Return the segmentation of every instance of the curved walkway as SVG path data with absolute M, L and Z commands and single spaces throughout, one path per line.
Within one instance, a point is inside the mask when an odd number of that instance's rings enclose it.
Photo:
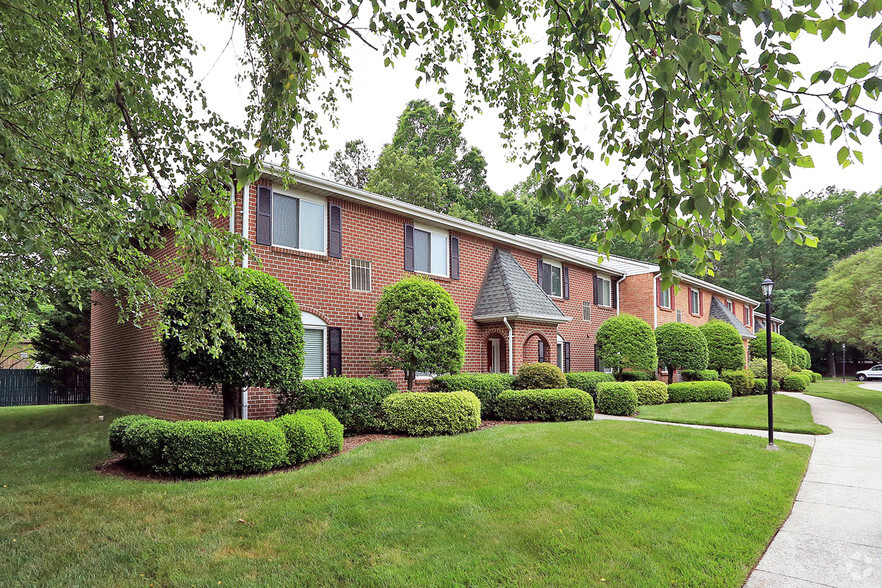
M 822 586 L 882 586 L 882 423 L 870 413 L 855 406 L 832 400 L 799 394 L 790 394 L 811 404 L 814 421 L 832 428 L 833 433 L 816 437 L 808 468 L 791 513 L 745 584 L 747 588 L 770 587 L 778 588 Z

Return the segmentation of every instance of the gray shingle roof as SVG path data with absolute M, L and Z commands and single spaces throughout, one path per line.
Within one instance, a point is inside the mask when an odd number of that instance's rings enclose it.
M 492 256 L 473 311 L 473 319 L 478 320 L 500 320 L 504 317 L 536 320 L 560 323 L 569 320 L 509 252 L 495 249 Z
M 709 314 L 710 318 L 725 321 L 735 326 L 742 338 L 753 339 L 757 337 L 728 309 L 728 307 L 715 296 L 712 297 Z

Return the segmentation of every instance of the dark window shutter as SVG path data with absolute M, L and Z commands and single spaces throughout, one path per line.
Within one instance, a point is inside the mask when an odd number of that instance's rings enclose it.
M 342 375 L 342 330 L 338 327 L 328 327 L 328 376 L 338 376 Z
M 610 277 L 611 302 L 612 308 L 617 308 L 618 303 L 617 298 L 617 285 L 614 280 Z
M 570 299 L 569 282 L 569 276 L 568 267 L 564 266 L 562 269 L 562 281 L 563 299 Z
M 266 245 L 268 246 L 272 244 L 272 188 L 265 186 L 258 186 L 257 190 L 256 221 L 256 235 L 255 239 L 257 244 Z
M 542 286 L 546 294 L 551 295 L 552 291 L 552 266 L 548 264 L 543 264 L 542 272 L 543 276 L 542 280 L 543 280 Z
M 414 227 L 410 224 L 405 224 L 404 249 L 404 267 L 405 271 L 414 271 Z
M 673 310 L 677 309 L 676 308 L 675 295 L 675 290 L 673 286 L 672 285 L 669 289 L 670 307 Z
M 593 277 L 593 302 L 595 305 L 599 305 L 599 280 L 596 274 Z
M 539 286 L 545 291 L 544 283 L 543 268 L 544 265 L 541 259 L 537 259 L 537 281 Z
M 459 280 L 460 276 L 460 250 L 459 246 L 460 242 L 458 237 L 452 236 L 450 238 L 450 278 Z
M 544 363 L 546 360 L 545 344 L 543 340 L 539 339 L 538 342 L 538 363 Z
M 661 307 L 661 282 L 659 278 L 657 278 L 656 281 L 656 302 L 657 306 Z
M 342 211 L 340 205 L 331 205 L 329 208 L 329 238 L 328 251 L 329 257 L 336 258 L 342 258 Z
M 599 345 L 595 344 L 593 350 L 594 348 L 594 371 L 600 371 L 600 362 L 598 354 L 598 346 Z
M 564 359 L 563 363 L 565 372 L 570 372 L 571 368 L 570 366 L 571 364 L 570 342 L 564 342 L 563 347 L 564 355 Z

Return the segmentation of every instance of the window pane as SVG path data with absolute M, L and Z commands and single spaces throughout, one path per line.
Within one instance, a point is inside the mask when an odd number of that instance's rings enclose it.
M 444 235 L 431 234 L 431 273 L 447 276 L 447 260 L 448 254 L 447 239 Z
M 563 370 L 564 366 L 563 365 L 563 343 L 557 343 L 557 367 Z
M 273 193 L 273 209 L 272 220 L 273 244 L 287 247 L 298 248 L 298 199 Z
M 552 295 L 557 297 L 561 297 L 561 268 L 552 265 L 552 278 L 551 282 L 552 290 Z
M 324 377 L 324 329 L 304 329 L 304 361 L 303 378 L 319 378 Z
M 430 273 L 430 233 L 414 229 L 414 270 Z
M 300 207 L 301 223 L 300 221 L 301 239 L 300 248 L 312 251 L 323 252 L 325 245 L 325 240 L 324 236 L 325 232 L 324 206 L 306 201 L 300 200 Z
M 600 283 L 601 285 L 601 305 L 607 306 L 611 306 L 611 280 L 601 279 Z

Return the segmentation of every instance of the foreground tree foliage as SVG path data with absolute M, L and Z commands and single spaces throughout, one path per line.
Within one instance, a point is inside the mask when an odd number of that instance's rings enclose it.
M 671 322 L 661 325 L 655 329 L 655 335 L 658 353 L 658 367 L 668 370 L 668 384 L 673 383 L 674 370 L 704 370 L 708 365 L 708 344 L 704 336 L 698 327 L 684 323 Z
M 622 380 L 622 373 L 625 369 L 654 371 L 659 364 L 655 334 L 647 322 L 640 318 L 626 313 L 611 317 L 602 322 L 596 333 L 597 354 L 603 366 L 615 370 L 617 380 Z
M 262 271 L 237 267 L 216 269 L 219 280 L 227 284 L 231 295 L 218 297 L 214 291 L 198 289 L 198 280 L 190 275 L 184 275 L 172 287 L 161 317 L 161 345 L 168 378 L 175 383 L 202 386 L 222 393 L 224 419 L 241 418 L 241 407 L 237 398 L 242 387 L 258 386 L 286 390 L 294 390 L 301 380 L 304 360 L 303 330 L 300 311 L 290 292 L 279 280 Z M 232 325 L 221 341 L 220 352 L 215 355 L 204 347 L 197 351 L 188 351 L 185 341 L 186 335 L 192 332 L 188 316 L 208 316 L 212 308 L 221 302 L 229 303 Z
M 799 0 L 792 4 L 706 0 L 687 5 L 669 0 L 579 2 L 544 0 L 504 3 L 497 0 L 431 1 L 240 2 L 206 0 L 196 8 L 217 13 L 244 31 L 239 81 L 249 93 L 244 125 L 231 125 L 209 110 L 190 61 L 197 49 L 188 30 L 181 0 L 112 1 L 20 0 L 0 8 L 0 191 L 0 264 L 0 316 L 21 316 L 54 286 L 72 294 L 83 285 L 124 295 L 123 307 L 137 312 L 160 294 L 140 270 L 157 263 L 143 252 L 159 243 L 159 228 L 173 228 L 181 264 L 197 287 L 232 296 L 210 266 L 235 261 L 244 246 L 239 238 L 210 226 L 210 215 L 227 213 L 231 178 L 226 160 L 241 161 L 232 171 L 238 186 L 257 177 L 260 161 L 274 155 L 287 165 L 292 154 L 326 146 L 322 131 L 335 122 L 338 99 L 351 97 L 350 49 L 377 50 L 391 66 L 407 56 L 416 60 L 415 83 L 438 85 L 448 115 L 457 91 L 467 114 L 479 111 L 482 102 L 501 112 L 504 143 L 536 170 L 543 200 L 587 197 L 590 185 L 583 169 L 564 178 L 556 164 L 616 158 L 625 166 L 622 183 L 607 190 L 619 198 L 600 246 L 605 251 L 616 234 L 632 237 L 651 230 L 665 286 L 672 281 L 672 268 L 685 250 L 694 253 L 697 271 L 705 270 L 721 243 L 742 238 L 745 203 L 756 208 L 775 239 L 814 244 L 781 187 L 795 166 L 811 166 L 806 148 L 826 140 L 839 146 L 840 164 L 862 159 L 858 142 L 877 128 L 864 99 L 877 100 L 882 83 L 874 67 L 863 61 L 822 69 L 803 80 L 791 42 L 795 34 L 821 35 L 825 39 L 852 19 L 876 19 L 882 3 L 845 0 L 832 13 L 817 0 Z M 229 304 L 220 304 L 206 317 L 188 317 L 209 329 L 209 335 L 183 328 L 186 349 L 207 349 L 216 356 L 232 323 Z M 584 125 L 574 112 L 583 104 L 599 117 L 598 134 L 579 133 Z M 613 69 L 612 47 L 620 37 L 629 50 L 624 73 Z M 808 119 L 806 103 L 821 107 L 822 117 Z M 882 25 L 871 32 L 870 44 L 882 40 Z M 462 92 L 453 87 L 454 78 L 466 80 Z
M 877 359 L 882 358 L 882 275 L 882 247 L 874 247 L 847 258 L 835 264 L 824 279 L 819 282 L 807 309 L 808 320 L 807 333 L 822 340 L 846 343 Z

